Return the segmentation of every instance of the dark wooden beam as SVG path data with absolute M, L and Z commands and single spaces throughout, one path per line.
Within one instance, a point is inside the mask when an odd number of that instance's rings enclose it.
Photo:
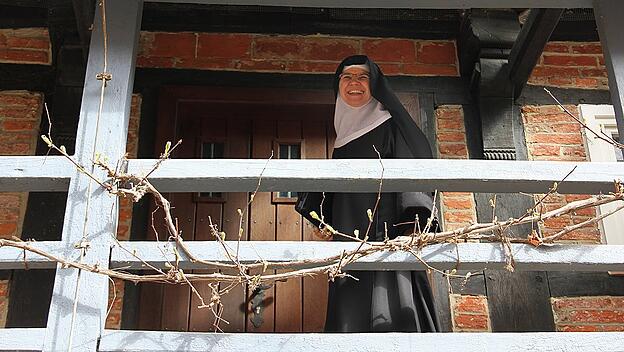
M 85 63 L 88 55 L 88 50 L 90 39 L 90 29 L 92 25 L 93 21 L 95 5 L 95 0 L 72 0 L 73 8 L 75 16 L 77 30 L 83 50 L 83 55 Z
M 48 12 L 47 8 L 35 6 L 32 7 L 11 5 L 6 5 L 0 1 L 0 28 L 19 28 L 42 27 L 47 27 Z
M 624 28 L 624 23 L 622 19 L 622 14 L 624 14 L 624 1 L 616 0 L 594 0 L 594 12 L 603 50 L 605 62 L 608 74 L 611 97 L 611 102 L 615 110 L 616 120 L 619 135 L 624 137 L 624 42 L 620 39 Z
M 529 16 L 513 46 L 511 52 L 509 59 L 509 71 L 510 79 L 514 88 L 514 98 L 519 97 L 533 69 L 537 63 L 543 51 L 563 12 L 563 9 L 531 9 Z

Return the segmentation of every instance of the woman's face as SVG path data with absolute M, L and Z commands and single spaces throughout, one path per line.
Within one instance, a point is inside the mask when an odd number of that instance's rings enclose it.
M 369 73 L 362 69 L 353 67 L 346 70 L 340 75 L 339 86 L 339 93 L 342 100 L 352 107 L 360 107 L 368 103 L 371 98 L 369 83 Z

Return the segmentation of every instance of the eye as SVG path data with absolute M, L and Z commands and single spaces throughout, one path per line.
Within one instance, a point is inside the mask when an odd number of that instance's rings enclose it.
M 369 75 L 364 74 L 357 76 L 357 80 L 360 82 L 364 82 L 369 80 Z
M 352 74 L 344 73 L 339 76 L 339 77 L 341 80 L 345 80 L 349 81 L 353 80 L 353 76 L 354 77 Z

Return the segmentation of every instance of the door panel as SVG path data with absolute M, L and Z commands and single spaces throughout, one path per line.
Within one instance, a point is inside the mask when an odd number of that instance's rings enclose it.
M 333 126 L 327 122 L 333 114 L 333 105 L 323 104 L 289 105 L 279 101 L 249 103 L 243 98 L 231 102 L 203 100 L 197 97 L 187 100 L 182 96 L 163 95 L 163 99 L 176 100 L 162 105 L 167 108 L 160 114 L 159 125 L 177 132 L 159 131 L 156 144 L 163 145 L 168 140 L 174 141 L 183 138 L 183 143 L 173 155 L 177 158 L 198 158 L 202 156 L 202 143 L 222 143 L 224 158 L 251 158 L 268 160 L 279 141 L 300 141 L 303 158 L 326 158 L 333 142 Z M 294 211 L 294 202 L 275 197 L 271 192 L 258 192 L 251 203 L 249 193 L 206 193 L 177 193 L 167 195 L 174 208 L 173 212 L 185 240 L 214 240 L 209 227 L 210 221 L 226 234 L 227 240 L 238 240 L 241 227 L 241 240 L 267 241 L 284 240 L 292 241 L 319 240 L 312 225 L 303 223 L 300 215 Z M 219 289 L 228 291 L 221 298 L 223 306 L 219 328 L 226 332 L 301 332 L 322 331 L 327 301 L 327 275 L 293 279 L 253 290 L 246 286 L 236 285 L 232 287 L 221 285 Z M 214 331 L 215 316 L 208 308 L 200 308 L 200 299 L 186 286 L 142 284 L 138 329 L 158 329 L 187 331 Z M 208 305 L 212 290 L 205 282 L 194 285 Z M 156 222 L 155 228 L 158 232 L 160 240 L 166 240 L 165 229 Z M 148 228 L 148 239 L 154 239 L 154 231 Z M 155 220 L 162 216 L 162 211 L 155 211 Z M 238 209 L 244 213 L 242 224 Z M 277 149 L 272 158 L 279 158 Z

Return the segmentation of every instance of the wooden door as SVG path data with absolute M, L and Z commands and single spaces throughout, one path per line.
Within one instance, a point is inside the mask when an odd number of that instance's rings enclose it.
M 176 89 L 163 94 L 159 120 L 159 130 L 156 144 L 162 146 L 168 140 L 184 139 L 174 158 L 249 158 L 268 159 L 273 151 L 274 157 L 326 158 L 333 143 L 334 133 L 330 123 L 333 110 L 330 99 L 325 99 L 326 93 L 302 92 L 313 99 L 294 101 L 286 98 L 294 92 L 231 90 L 229 96 L 221 90 L 216 94 L 202 94 L 201 90 Z M 178 193 L 169 195 L 183 236 L 187 240 L 214 240 L 208 228 L 212 223 L 224 231 L 228 240 L 238 240 L 240 219 L 237 209 L 246 210 L 248 215 L 242 220 L 243 240 L 266 241 L 285 240 L 289 241 L 318 240 L 315 229 L 294 210 L 294 194 L 271 192 L 258 192 L 250 206 L 248 193 Z M 220 329 L 227 332 L 306 332 L 323 331 L 327 296 L 327 277 L 319 276 L 314 278 L 294 279 L 252 292 L 246 287 L 237 286 L 230 288 L 228 294 L 223 296 Z M 190 331 L 214 331 L 215 315 L 208 308 L 198 308 L 200 301 L 188 286 L 145 284 L 141 287 L 138 329 Z M 198 284 L 194 286 L 205 299 L 210 299 L 210 289 L 207 284 Z M 154 229 L 148 229 L 149 237 L 154 238 Z

